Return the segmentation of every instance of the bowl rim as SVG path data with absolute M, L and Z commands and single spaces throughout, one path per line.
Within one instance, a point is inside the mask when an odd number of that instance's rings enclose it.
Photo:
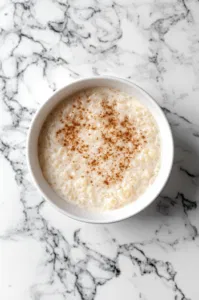
M 152 96 L 142 88 L 134 82 L 120 77 L 114 76 L 102 75 L 100 76 L 92 76 L 79 79 L 75 80 L 61 88 L 52 93 L 50 97 L 42 104 L 38 108 L 30 124 L 27 137 L 26 154 L 26 158 L 27 162 L 28 170 L 31 175 L 32 180 L 37 189 L 43 197 L 46 200 L 54 207 L 63 214 L 75 220 L 80 221 L 85 223 L 98 224 L 107 224 L 119 222 L 123 220 L 127 219 L 139 213 L 151 204 L 159 195 L 167 183 L 172 169 L 174 157 L 174 141 L 172 132 L 171 127 L 162 109 Z M 158 189 L 155 197 L 151 197 L 150 201 L 144 204 L 135 212 L 130 212 L 125 216 L 119 216 L 116 218 L 108 220 L 90 220 L 90 219 L 74 215 L 67 211 L 61 208 L 57 205 L 45 194 L 37 180 L 34 174 L 31 162 L 30 155 L 31 150 L 30 148 L 31 140 L 31 136 L 35 126 L 38 117 L 42 109 L 49 104 L 56 95 L 62 92 L 66 89 L 81 82 L 81 83 L 85 83 L 85 89 L 86 87 L 86 82 L 93 80 L 97 81 L 102 79 L 118 81 L 127 85 L 132 85 L 143 94 L 150 98 L 150 100 L 159 112 L 166 123 L 168 129 L 169 137 L 171 144 L 170 163 L 167 170 L 164 180 Z

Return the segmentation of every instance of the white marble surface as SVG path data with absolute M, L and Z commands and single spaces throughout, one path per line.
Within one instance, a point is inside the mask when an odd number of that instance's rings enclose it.
M 2 178 L 0 204 L 0 299 L 5 300 L 80 300 L 128 299 L 141 300 L 199 300 L 199 95 L 199 2 L 195 0 L 74 0 L 0 0 L 0 96 L 2 101 L 1 112 L 1 172 Z M 78 78 L 100 74 L 112 74 L 133 80 L 154 96 L 165 112 L 172 126 L 175 140 L 175 162 L 169 183 L 159 198 L 148 208 L 137 216 L 120 223 L 105 226 L 87 225 L 69 219 L 58 212 L 43 200 L 32 184 L 26 165 L 26 140 L 29 124 L 37 108 L 57 89 Z

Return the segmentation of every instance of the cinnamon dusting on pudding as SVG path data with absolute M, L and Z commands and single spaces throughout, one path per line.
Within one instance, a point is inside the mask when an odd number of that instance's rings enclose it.
M 96 171 L 101 178 L 101 182 L 107 185 L 114 183 L 123 179 L 123 176 L 126 170 L 130 165 L 130 161 L 134 156 L 137 153 L 142 149 L 144 142 L 146 142 L 145 136 L 143 132 L 137 130 L 133 121 L 126 115 L 121 120 L 119 113 L 116 109 L 116 103 L 117 99 L 113 99 L 109 103 L 105 98 L 100 101 L 100 109 L 99 113 L 95 115 L 95 119 L 101 124 L 99 130 L 93 123 L 93 118 L 94 116 L 88 108 L 84 108 L 82 101 L 78 99 L 77 103 L 72 106 L 73 108 L 70 114 L 65 116 L 61 115 L 60 122 L 64 125 L 60 129 L 56 131 L 56 138 L 61 145 L 67 148 L 68 155 L 70 156 L 71 152 L 79 152 L 87 162 L 87 171 L 92 175 L 92 171 Z M 98 148 L 97 155 L 92 155 L 89 146 L 79 135 L 79 133 L 84 127 L 87 131 L 92 130 L 92 134 L 94 135 L 97 129 L 99 136 L 97 140 L 100 138 L 102 140 L 102 144 Z M 110 170 L 104 167 L 104 162 L 110 161 L 111 165 Z

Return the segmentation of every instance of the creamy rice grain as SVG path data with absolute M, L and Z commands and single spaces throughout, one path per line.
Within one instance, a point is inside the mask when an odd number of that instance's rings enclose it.
M 160 158 L 160 141 L 158 127 L 150 111 L 133 97 L 127 94 L 114 89 L 104 87 L 88 89 L 80 92 L 70 97 L 57 106 L 47 118 L 42 128 L 39 138 L 38 151 L 40 164 L 44 177 L 60 197 L 80 206 L 92 209 L 109 210 L 119 208 L 137 199 L 151 184 L 154 180 L 159 170 Z

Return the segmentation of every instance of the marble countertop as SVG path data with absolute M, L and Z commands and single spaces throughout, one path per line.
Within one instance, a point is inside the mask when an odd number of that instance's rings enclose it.
M 3 179 L 0 201 L 0 299 L 5 300 L 95 300 L 113 299 L 156 300 L 199 300 L 199 95 L 199 2 L 195 0 L 81 0 L 0 0 L 0 96 L 2 100 L 0 145 L 1 153 L 1 172 Z M 175 141 L 175 160 L 169 183 L 157 200 L 140 214 L 123 222 L 104 226 L 83 224 L 65 217 L 43 200 L 33 185 L 26 164 L 26 140 L 29 124 L 37 108 L 56 90 L 74 80 L 82 77 L 102 74 L 121 76 L 135 82 L 148 91 L 162 107 L 172 127 Z

